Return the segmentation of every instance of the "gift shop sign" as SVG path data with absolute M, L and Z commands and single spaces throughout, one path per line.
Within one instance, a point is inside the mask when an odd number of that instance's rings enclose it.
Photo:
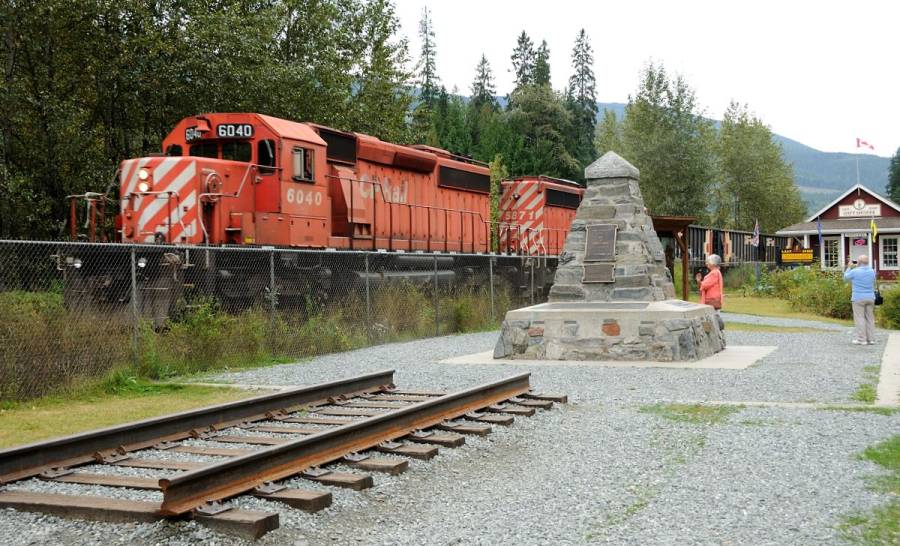
M 881 204 L 866 204 L 863 199 L 856 199 L 852 205 L 845 205 L 839 206 L 839 217 L 845 218 L 860 217 L 877 217 L 881 216 Z

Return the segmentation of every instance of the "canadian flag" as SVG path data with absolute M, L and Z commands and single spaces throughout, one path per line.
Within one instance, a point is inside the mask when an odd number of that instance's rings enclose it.
M 874 146 L 869 143 L 861 138 L 857 137 L 856 140 L 856 147 L 859 148 L 863 147 L 863 148 L 867 147 L 871 150 L 875 150 Z

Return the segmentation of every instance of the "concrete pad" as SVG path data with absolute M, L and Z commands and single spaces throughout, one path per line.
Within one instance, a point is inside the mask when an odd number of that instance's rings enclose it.
M 900 333 L 893 333 L 889 335 L 882 359 L 878 384 L 875 404 L 881 406 L 900 406 Z
M 575 366 L 617 368 L 665 368 L 688 369 L 728 369 L 737 370 L 747 368 L 768 355 L 775 350 L 777 346 L 728 346 L 722 351 L 706 358 L 691 362 L 682 361 L 668 362 L 638 361 L 600 361 L 578 360 L 537 360 L 515 359 L 493 359 L 493 351 L 486 351 L 439 361 L 448 364 L 469 364 L 482 365 L 487 364 L 517 366 Z

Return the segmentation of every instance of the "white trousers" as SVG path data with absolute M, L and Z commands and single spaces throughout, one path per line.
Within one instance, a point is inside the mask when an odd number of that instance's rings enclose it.
M 875 341 L 875 335 L 874 300 L 861 300 L 852 302 L 853 315 L 855 326 L 855 336 L 857 340 L 866 342 Z

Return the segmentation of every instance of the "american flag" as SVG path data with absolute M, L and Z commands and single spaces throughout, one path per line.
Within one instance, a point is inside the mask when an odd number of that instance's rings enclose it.
M 755 247 L 759 247 L 760 237 L 760 231 L 759 224 L 757 218 L 754 228 L 753 233 L 750 244 Z

